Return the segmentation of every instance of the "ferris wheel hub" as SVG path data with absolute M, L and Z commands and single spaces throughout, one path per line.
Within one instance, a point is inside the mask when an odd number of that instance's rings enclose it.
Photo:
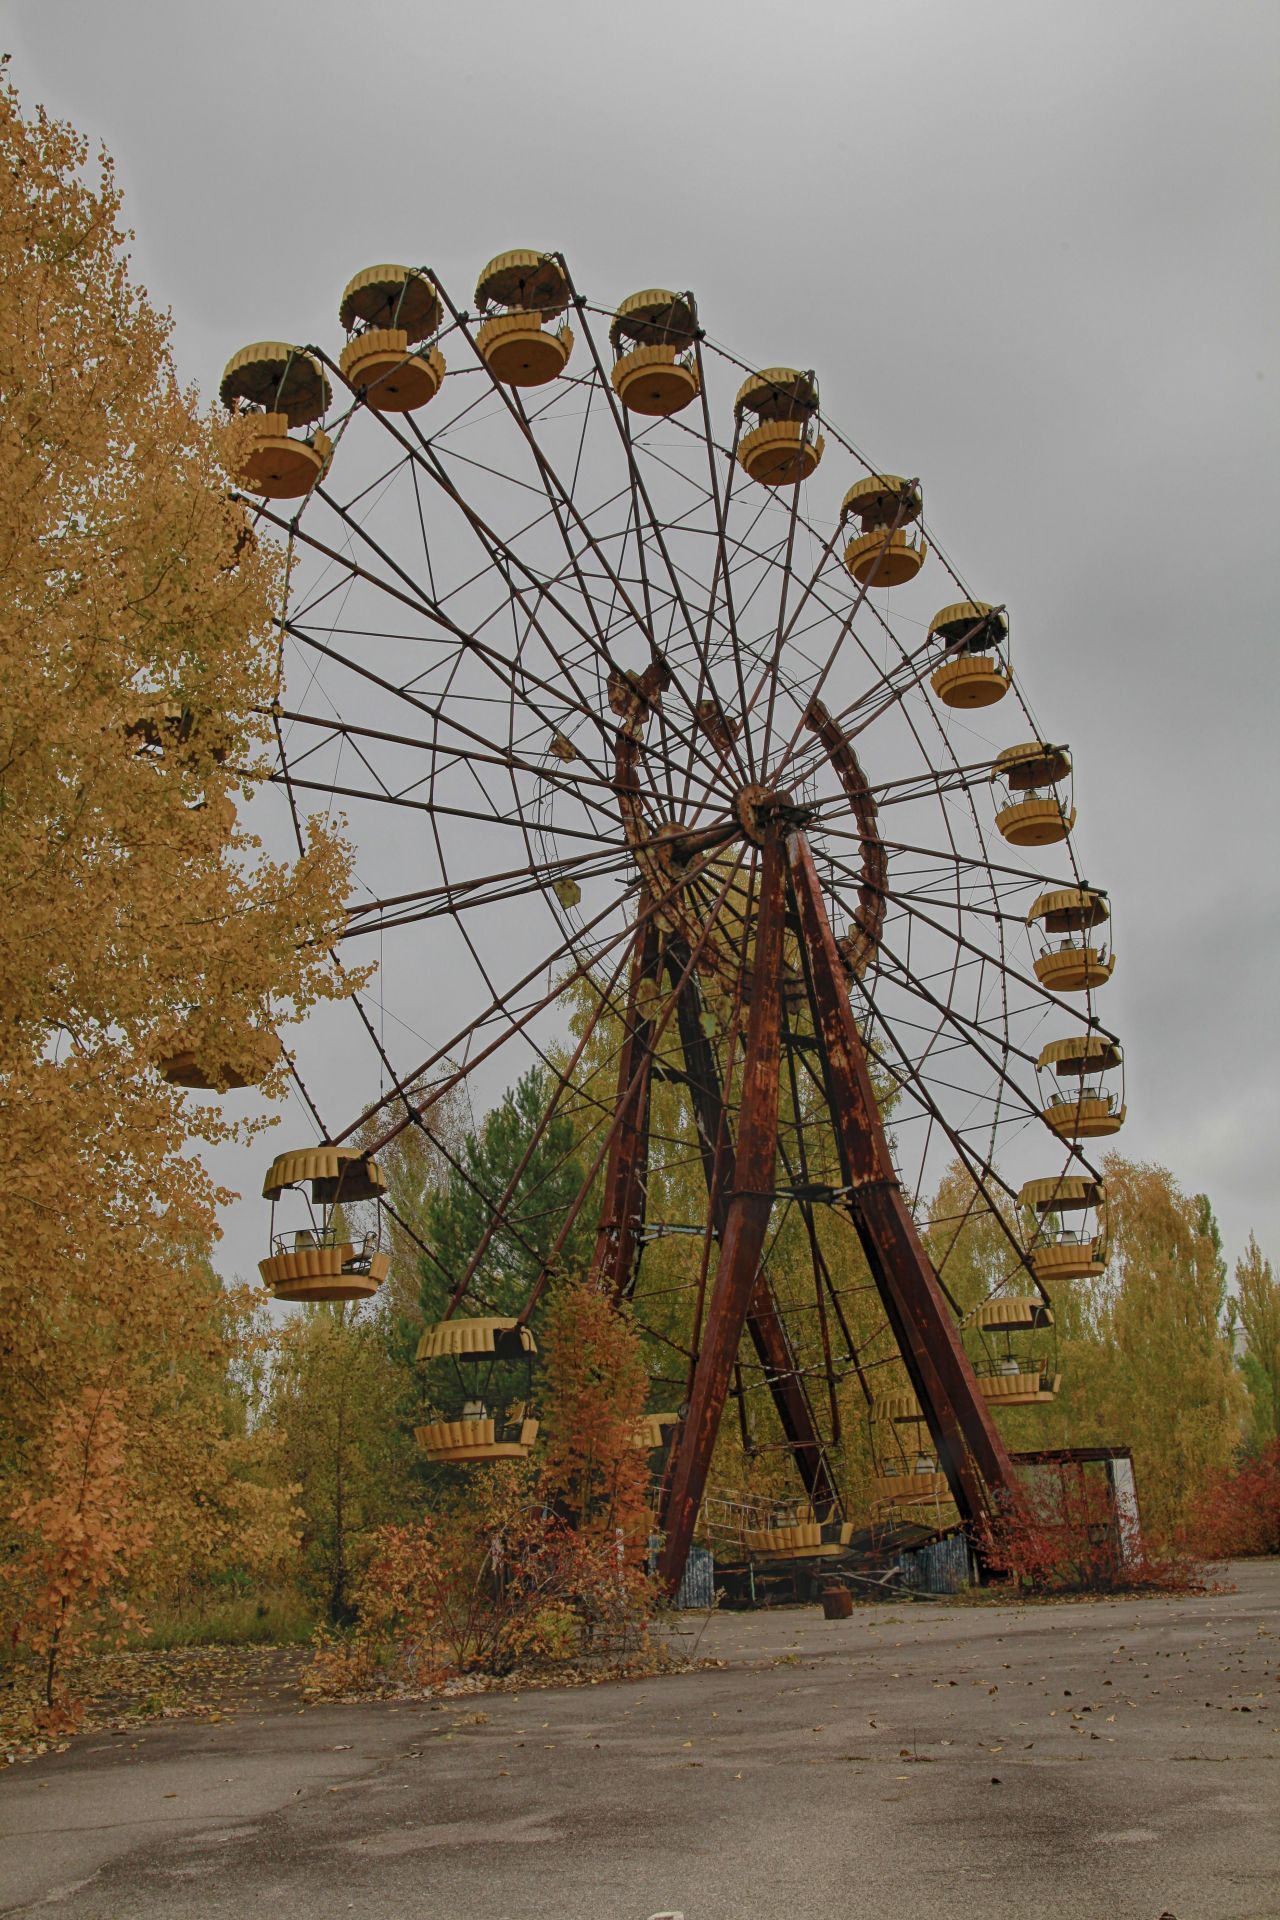
M 734 812 L 746 836 L 756 844 L 763 845 L 771 832 L 799 829 L 813 818 L 813 809 L 796 804 L 790 791 L 753 783 L 740 788 L 734 798 Z

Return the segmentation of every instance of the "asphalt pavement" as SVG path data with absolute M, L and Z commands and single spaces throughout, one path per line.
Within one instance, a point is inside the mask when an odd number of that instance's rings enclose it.
M 1234 1566 L 1234 1593 L 1012 1607 L 880 1603 L 830 1623 L 814 1608 L 713 1617 L 697 1649 L 726 1666 L 646 1681 L 413 1703 L 246 1710 L 233 1719 L 172 1721 L 79 1740 L 0 1779 L 0 1914 L 65 1914 L 73 1920 L 235 1920 L 263 1914 L 329 1920 L 641 1920 L 664 1911 L 699 1920 L 781 1915 L 782 1920 L 1062 1920 L 1276 1920 L 1280 1913 L 1279 1561 Z

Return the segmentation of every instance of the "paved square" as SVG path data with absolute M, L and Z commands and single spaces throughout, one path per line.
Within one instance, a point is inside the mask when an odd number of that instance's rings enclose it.
M 241 1920 L 255 1913 L 335 1920 L 639 1920 L 672 1909 L 689 1919 L 914 1920 L 933 1913 L 951 1920 L 1274 1920 L 1280 1913 L 1280 1731 L 1276 1730 L 1280 1562 L 1237 1565 L 1233 1594 L 1034 1606 L 879 1605 L 827 1623 L 815 1609 L 713 1618 L 699 1649 L 731 1663 L 722 1669 L 640 1683 L 466 1698 L 462 1702 L 250 1711 L 220 1725 L 188 1720 L 83 1740 L 0 1781 L 0 1913 L 65 1913 L 77 1920 Z

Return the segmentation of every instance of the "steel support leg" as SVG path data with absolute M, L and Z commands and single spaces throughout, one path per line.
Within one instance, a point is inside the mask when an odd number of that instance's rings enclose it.
M 781 1024 L 781 973 L 787 862 L 782 840 L 775 831 L 765 840 L 761 862 L 755 959 L 743 1075 L 734 1187 L 727 1206 L 718 1266 L 695 1370 L 688 1413 L 678 1437 L 665 1519 L 666 1535 L 658 1572 L 670 1591 L 678 1585 L 687 1558 L 741 1338 L 755 1288 L 774 1195 L 778 1113 Z
M 801 947 L 821 1050 L 831 1116 L 850 1193 L 849 1207 L 874 1280 L 960 1512 L 966 1521 L 978 1522 L 1017 1500 L 1017 1485 L 1012 1462 L 981 1393 L 935 1271 L 916 1230 L 895 1171 L 811 851 L 804 835 L 796 832 L 788 841 L 790 887 L 801 936 Z
M 649 1116 L 651 1094 L 653 1021 L 642 1010 L 641 993 L 644 984 L 657 978 L 660 956 L 659 932 L 651 915 L 631 972 L 626 1017 L 626 1032 L 619 1060 L 618 1081 L 621 1117 L 607 1156 L 603 1197 L 592 1262 L 592 1272 L 599 1284 L 617 1299 L 629 1298 L 634 1291 L 647 1198 Z
M 766 1275 L 759 1275 L 748 1311 L 747 1329 L 806 1492 L 821 1520 L 839 1515 L 838 1496 L 830 1475 L 817 1425 L 786 1325 L 779 1313 Z M 677 1006 L 677 1021 L 710 1201 L 712 1226 L 718 1240 L 723 1241 L 729 1196 L 735 1184 L 735 1154 L 724 1114 L 723 1090 L 715 1050 L 699 1024 L 700 1004 L 695 981 L 688 980 Z

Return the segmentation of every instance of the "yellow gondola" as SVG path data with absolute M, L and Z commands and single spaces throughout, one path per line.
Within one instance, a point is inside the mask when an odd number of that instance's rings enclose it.
M 613 317 L 608 334 L 616 357 L 610 380 L 624 407 L 645 416 L 670 417 L 691 403 L 700 393 L 698 369 L 692 347 L 697 334 L 696 308 L 691 294 L 679 294 L 663 289 L 649 289 L 631 295 L 620 304 Z
M 1002 611 L 985 602 L 964 601 L 941 608 L 930 623 L 928 637 L 944 646 L 947 657 L 931 676 L 931 688 L 942 703 L 956 708 L 976 708 L 993 704 L 1003 698 L 1011 685 L 1011 674 L 1002 651 L 1008 636 L 1008 622 Z
M 481 272 L 476 289 L 476 304 L 485 317 L 475 336 L 475 348 L 495 381 L 517 387 L 531 387 L 548 383 L 562 373 L 574 347 L 573 335 L 567 324 L 552 332 L 546 324 L 558 318 L 568 304 L 569 290 L 563 269 L 552 256 L 527 249 L 514 249 L 494 257 Z
M 747 376 L 735 398 L 735 416 L 740 426 L 736 458 L 750 479 L 772 488 L 797 485 L 814 472 L 822 457 L 825 442 L 817 427 L 819 400 L 816 376 L 792 368 L 772 367 Z M 751 420 L 757 423 L 741 433 L 742 422 Z
M 1126 1112 L 1122 1093 L 1118 1095 L 1101 1086 L 1101 1075 L 1122 1068 L 1124 1055 L 1117 1041 L 1097 1031 L 1047 1043 L 1037 1059 L 1038 1071 L 1052 1070 L 1059 1079 L 1077 1078 L 1080 1082 L 1079 1094 L 1068 1096 L 1061 1091 L 1041 1109 L 1046 1123 L 1062 1138 L 1076 1140 L 1114 1135 L 1124 1123 Z
M 381 1169 L 356 1149 L 325 1145 L 277 1155 L 264 1179 L 263 1196 L 272 1202 L 271 1254 L 258 1264 L 262 1281 L 277 1299 L 299 1302 L 358 1300 L 373 1295 L 389 1271 L 390 1255 L 381 1244 L 381 1202 L 386 1183 Z M 301 1193 L 308 1208 L 308 1225 L 281 1234 L 275 1231 L 276 1207 L 286 1192 Z M 348 1229 L 344 1208 L 368 1201 L 375 1202 L 374 1226 L 357 1236 Z
M 976 1369 L 979 1388 L 987 1402 L 996 1409 L 1051 1402 L 1057 1395 L 1061 1376 L 1048 1365 L 1046 1336 L 1051 1336 L 1054 1325 L 1053 1311 L 1041 1298 L 998 1295 L 970 1312 L 964 1327 L 977 1334 L 980 1346 Z
M 1096 889 L 1062 888 L 1043 893 L 1034 901 L 1027 915 L 1028 924 L 1042 923 L 1046 945 L 1033 961 L 1036 976 L 1045 988 L 1056 993 L 1079 992 L 1103 986 L 1113 975 L 1116 955 L 1105 946 L 1071 936 L 1085 934 L 1109 921 L 1110 909 L 1106 895 Z M 1060 936 L 1054 943 L 1049 940 L 1052 935 Z
M 324 474 L 333 455 L 332 441 L 319 427 L 300 439 L 290 429 L 308 426 L 322 417 L 331 402 L 331 385 L 316 357 L 289 343 L 261 342 L 243 348 L 226 364 L 220 384 L 220 397 L 229 409 L 248 414 L 247 443 L 240 455 L 237 477 L 244 486 L 266 498 L 303 498 Z
M 929 550 L 917 523 L 922 512 L 922 498 L 919 487 L 897 475 L 868 475 L 849 488 L 841 504 L 840 518 L 842 527 L 850 518 L 858 522 L 861 530 L 845 547 L 844 565 L 861 585 L 890 588 L 909 582 L 920 571 Z
M 435 1416 L 415 1428 L 415 1439 L 431 1461 L 466 1464 L 527 1457 L 536 1439 L 540 1422 L 528 1414 L 528 1391 L 536 1343 L 532 1332 L 512 1316 L 459 1316 L 428 1326 L 419 1340 L 415 1359 L 431 1370 L 431 1394 Z M 522 1375 L 522 1396 L 499 1408 L 491 1403 L 506 1392 L 506 1374 L 501 1370 L 514 1363 Z
M 279 1063 L 283 1050 L 275 1033 L 253 1028 L 234 1049 L 234 1058 L 216 1040 L 187 1026 L 168 1036 L 157 1051 L 157 1069 L 168 1084 L 192 1090 L 225 1092 L 260 1085 Z
M 743 1546 L 752 1558 L 766 1560 L 803 1560 L 835 1557 L 845 1550 L 852 1537 L 852 1523 L 838 1520 L 819 1522 L 810 1507 L 794 1517 L 779 1518 L 778 1523 L 743 1530 Z
M 427 404 L 439 391 L 446 372 L 444 357 L 431 338 L 440 328 L 443 310 L 440 296 L 432 280 L 420 271 L 391 263 L 363 269 L 348 282 L 340 302 L 339 321 L 350 336 L 340 356 L 340 369 L 347 382 L 361 394 L 367 407 L 380 412 L 410 412 Z
M 950 1499 L 950 1485 L 937 1462 L 933 1441 L 916 1392 L 908 1388 L 890 1390 L 877 1396 L 871 1407 L 871 1445 L 876 1470 L 870 1487 L 875 1506 L 897 1512 L 917 1507 L 937 1508 Z
M 1032 1240 L 1027 1256 L 1036 1280 L 1049 1288 L 1057 1281 L 1098 1278 L 1105 1271 L 1106 1243 L 1101 1224 L 1105 1202 L 1105 1183 L 1091 1176 L 1063 1174 L 1026 1181 L 1018 1194 L 1019 1206 L 1040 1216 L 1040 1225 Z M 1063 1216 L 1093 1213 L 1097 1224 L 1067 1227 Z
M 1067 749 L 1038 741 L 1019 744 L 1001 751 L 993 765 L 992 780 L 1003 783 L 1010 797 L 997 811 L 996 826 L 1008 843 L 1018 846 L 1041 846 L 1060 842 L 1068 836 L 1076 823 L 1076 811 L 1052 790 L 1071 775 L 1071 760 Z

